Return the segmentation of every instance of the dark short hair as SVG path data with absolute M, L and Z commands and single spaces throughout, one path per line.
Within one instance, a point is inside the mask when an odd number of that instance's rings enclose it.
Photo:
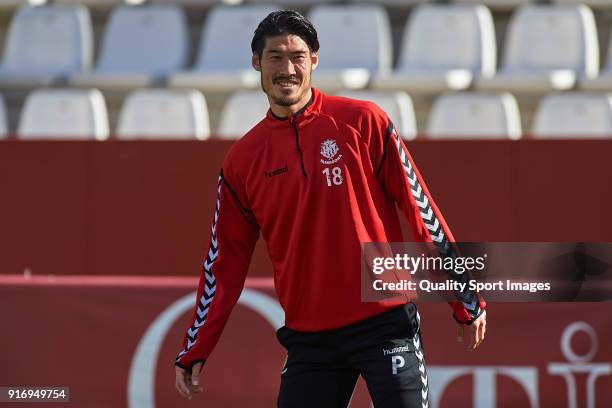
M 252 52 L 261 57 L 265 46 L 266 39 L 269 37 L 291 34 L 296 35 L 306 42 L 311 52 L 316 52 L 319 48 L 319 44 L 316 30 L 310 21 L 299 12 L 291 10 L 279 10 L 271 13 L 261 21 L 254 33 L 251 45 Z

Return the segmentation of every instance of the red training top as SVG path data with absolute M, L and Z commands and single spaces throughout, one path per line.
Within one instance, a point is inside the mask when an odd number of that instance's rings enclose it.
M 208 253 L 200 280 L 195 309 L 175 364 L 185 368 L 207 359 L 215 345 L 242 290 L 253 251 L 260 232 L 264 237 L 274 270 L 275 288 L 289 328 L 300 331 L 317 331 L 338 328 L 373 316 L 398 306 L 397 301 L 360 302 L 361 244 L 368 242 L 399 242 L 403 240 L 395 204 L 401 208 L 411 227 L 416 242 L 433 242 L 443 256 L 447 256 L 454 239 L 400 137 L 385 113 L 374 103 L 327 95 L 313 88 L 311 102 L 301 111 L 285 119 L 279 119 L 269 110 L 266 117 L 232 146 L 224 161 L 218 181 L 217 198 Z M 483 312 L 486 303 L 478 294 L 470 292 L 451 303 L 455 318 L 468 325 Z

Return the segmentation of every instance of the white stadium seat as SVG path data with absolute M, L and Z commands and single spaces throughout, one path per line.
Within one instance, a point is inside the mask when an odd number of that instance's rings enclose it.
M 42 5 L 47 4 L 47 0 L 0 0 L 0 10 L 9 10 L 18 8 L 25 5 L 38 6 Z
M 343 91 L 337 95 L 360 100 L 367 100 L 372 102 L 379 106 L 388 116 L 399 132 L 402 138 L 411 140 L 417 136 L 417 128 L 414 108 L 412 100 L 408 94 L 404 92 L 361 91 Z
M 168 4 L 170 3 L 179 5 L 186 8 L 193 9 L 199 8 L 203 9 L 223 4 L 228 5 L 238 5 L 243 3 L 243 0 L 147 0 L 151 3 Z
M 289 9 L 302 9 L 310 7 L 315 5 L 329 2 L 329 0 L 279 0 L 281 1 L 276 0 L 275 2 L 284 8 Z M 269 4 L 270 0 L 243 0 L 253 4 Z
M 270 13 L 279 9 L 275 6 L 265 5 L 247 5 L 238 7 L 218 6 L 212 9 L 208 15 L 201 35 L 197 60 L 192 70 L 178 72 L 171 75 L 168 80 L 169 86 L 195 88 L 207 91 L 229 91 L 244 88 L 255 88 L 259 86 L 260 80 L 260 74 L 252 68 L 250 43 L 257 25 Z
M 517 139 L 521 137 L 521 121 L 518 106 L 514 97 L 510 93 L 494 94 L 467 93 L 454 93 L 440 96 L 435 101 L 430 114 L 426 134 L 429 139 Z
M 386 70 L 390 69 L 392 58 L 392 46 L 390 25 L 385 9 L 380 5 L 321 5 L 313 7 L 309 15 L 310 19 L 317 30 L 321 47 L 319 53 L 319 66 L 313 73 L 313 85 L 329 92 L 336 92 L 346 89 L 361 89 L 367 85 L 372 75 L 376 75 L 379 70 Z
M 612 138 L 612 94 L 595 94 L 572 92 L 571 93 L 553 94 L 547 95 L 541 100 L 535 113 L 532 135 L 537 138 Z
M 7 112 L 5 103 L 4 99 L 1 94 L 0 97 L 0 139 L 6 139 L 7 136 L 9 132 L 9 127 L 8 123 Z
M 52 0 L 54 4 L 68 4 L 72 5 L 81 4 L 91 9 L 102 10 L 107 10 L 117 5 L 124 4 L 138 4 L 142 3 L 147 0 Z
M 590 78 L 582 78 L 580 82 L 580 87 L 585 90 L 601 91 L 605 91 L 612 92 L 612 31 L 610 31 L 607 54 L 607 59 L 606 64 L 604 69 L 600 71 L 598 76 Z
M 481 5 L 421 5 L 416 8 L 405 27 L 398 66 L 394 72 L 381 72 L 373 81 L 373 88 L 389 90 L 405 89 L 413 93 L 436 93 L 448 90 L 462 90 L 468 88 L 476 76 L 489 77 L 494 74 L 496 59 L 495 35 L 492 16 L 489 10 Z
M 265 94 L 261 91 L 239 91 L 229 97 L 222 111 L 220 122 L 216 135 L 224 139 L 237 139 L 241 137 L 265 117 L 269 108 L 269 103 Z
M 43 86 L 50 85 L 90 66 L 93 52 L 93 38 L 89 11 L 84 6 L 43 6 L 39 7 L 23 6 L 16 13 L 11 22 L 7 37 L 4 54 L 0 68 L 0 85 L 13 87 L 26 86 Z
M 144 6 L 118 6 L 113 9 L 105 29 L 95 70 L 73 76 L 71 80 L 74 85 L 99 87 L 118 90 L 147 86 L 162 80 L 170 73 L 184 67 L 188 57 L 188 33 L 185 13 L 178 5 L 148 5 Z
M 577 79 L 582 77 L 591 78 L 597 74 L 599 56 L 597 34 L 593 12 L 584 5 L 570 6 L 548 5 L 527 5 L 521 7 L 512 17 L 509 27 L 506 41 L 502 69 L 492 78 L 479 80 L 477 84 L 479 88 L 489 90 L 505 90 L 528 94 L 540 94 L 553 90 L 567 90 L 573 87 Z
M 135 91 L 128 95 L 120 112 L 116 134 L 118 139 L 191 139 L 206 140 L 210 135 L 210 128 L 206 100 L 200 91 L 191 90 L 145 89 Z
M 519 6 L 533 2 L 530 0 L 453 0 L 457 3 L 470 4 L 481 4 L 488 7 L 489 9 L 498 11 L 503 11 L 510 10 Z
M 386 6 L 386 7 L 398 9 L 401 8 L 405 9 L 410 8 L 418 4 L 423 4 L 432 0 L 379 0 L 375 3 Z M 358 3 L 372 3 L 372 0 L 352 0 L 353 2 Z
M 90 90 L 70 89 L 39 89 L 30 93 L 26 99 L 24 107 L 22 111 L 17 133 L 19 139 L 61 139 L 104 140 L 108 138 L 109 132 L 108 119 L 104 97 L 100 91 L 94 89 Z
M 608 9 L 612 7 L 612 0 L 552 0 L 559 4 L 583 4 L 592 8 L 597 9 Z

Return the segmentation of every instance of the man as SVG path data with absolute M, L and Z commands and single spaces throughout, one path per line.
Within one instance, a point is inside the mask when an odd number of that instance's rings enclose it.
M 317 66 L 319 45 L 315 29 L 307 19 L 295 11 L 277 11 L 267 16 L 256 29 L 252 43 L 252 65 L 261 75 L 261 85 L 271 104 L 267 116 L 231 148 L 225 159 L 218 179 L 216 204 L 209 249 L 199 287 L 194 313 L 176 362 L 176 388 L 187 399 L 201 391 L 198 377 L 203 364 L 210 354 L 241 292 L 254 247 L 260 233 L 264 236 L 273 266 L 276 290 L 287 320 L 276 335 L 288 351 L 287 360 L 282 370 L 278 406 L 290 408 L 309 407 L 347 407 L 359 375 L 363 375 L 376 408 L 422 407 L 428 403 L 428 389 L 417 310 L 414 303 L 360 302 L 361 243 L 403 241 L 395 206 L 396 202 L 407 218 L 416 241 L 447 245 L 453 238 L 397 132 L 385 114 L 373 103 L 329 96 L 311 87 L 311 73 Z M 476 348 L 484 339 L 485 323 L 484 301 L 476 294 L 467 294 L 469 301 L 451 302 L 456 320 L 471 329 L 471 349 Z

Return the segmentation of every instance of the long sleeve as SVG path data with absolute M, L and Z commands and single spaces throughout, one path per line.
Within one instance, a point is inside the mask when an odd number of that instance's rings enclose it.
M 417 168 L 399 134 L 389 119 L 384 115 L 373 115 L 367 123 L 370 128 L 370 152 L 378 178 L 388 195 L 395 201 L 407 218 L 408 222 L 411 227 L 414 238 L 417 242 L 433 242 L 435 249 L 436 255 L 445 258 L 458 256 L 456 246 L 451 244 L 455 241 L 451 232 L 430 194 Z M 482 312 L 486 306 L 484 299 L 478 293 L 470 290 L 466 284 L 466 290 L 461 292 L 455 291 L 452 296 L 456 299 L 449 302 L 453 310 L 453 315 L 458 322 L 465 324 L 471 324 Z M 468 280 L 468 273 L 459 274 L 452 271 L 449 276 L 453 279 L 463 283 Z
M 259 233 L 259 228 L 253 215 L 245 205 L 246 199 L 244 192 L 240 189 L 238 183 L 233 183 L 230 173 L 225 175 L 221 169 L 217 186 L 217 196 L 208 249 L 199 282 L 194 311 L 183 340 L 183 347 L 176 358 L 175 365 L 188 369 L 198 362 L 204 362 L 213 350 L 220 336 L 232 310 L 238 300 L 244 285 L 249 265 Z

